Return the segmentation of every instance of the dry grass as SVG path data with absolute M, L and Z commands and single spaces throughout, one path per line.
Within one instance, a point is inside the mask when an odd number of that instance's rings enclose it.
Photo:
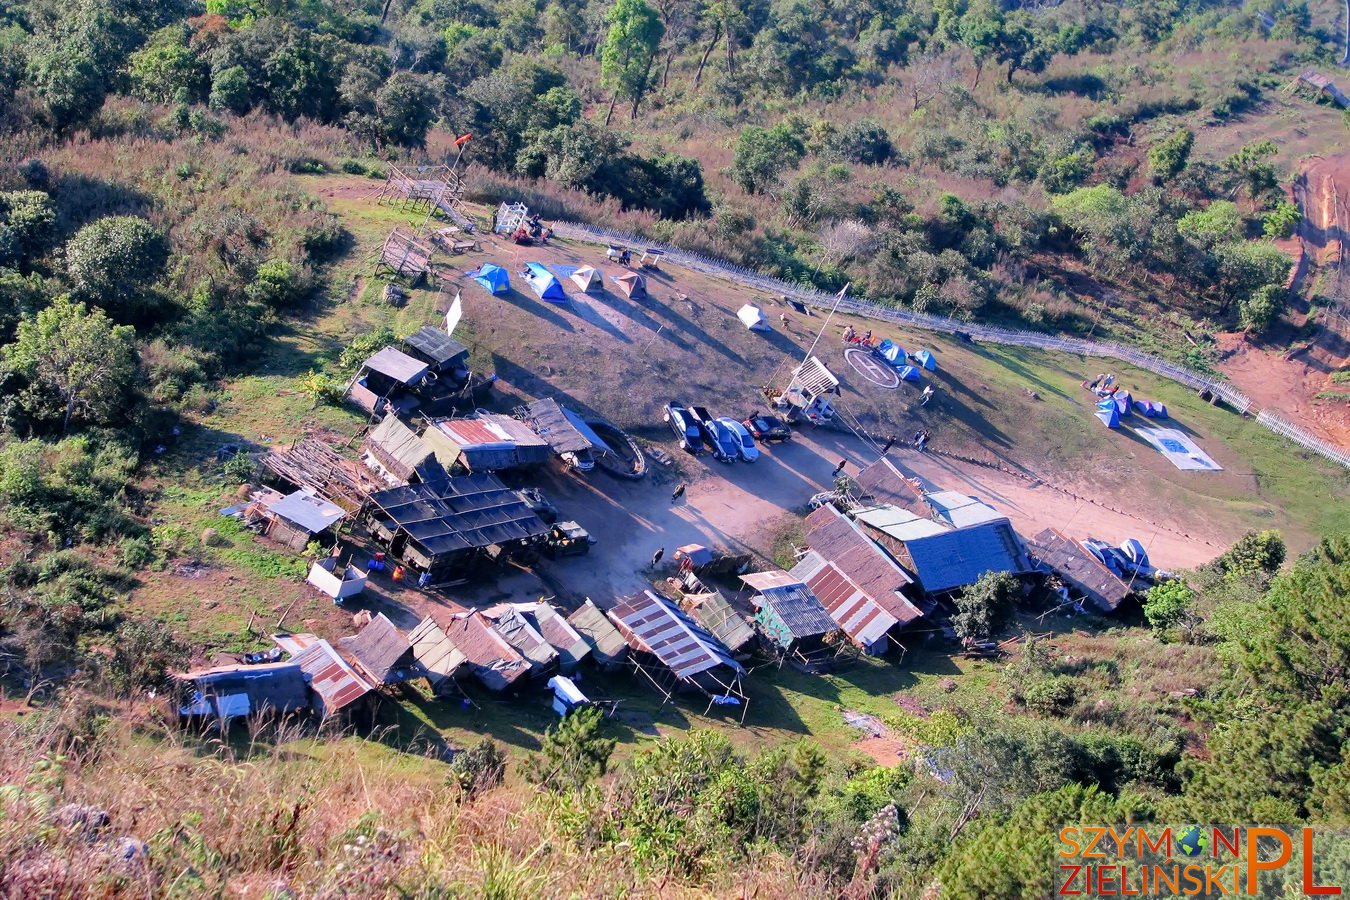
M 232 743 L 194 737 L 157 724 L 143 712 L 122 708 L 92 743 L 72 751 L 67 743 L 72 725 L 88 727 L 91 721 L 0 722 L 0 733 L 8 750 L 0 764 L 0 811 L 0 883 L 12 897 L 205 896 L 261 896 L 286 891 L 297 897 L 380 896 L 476 896 L 494 898 L 661 896 L 820 896 L 790 859 L 761 858 L 741 871 L 722 871 L 707 883 L 690 883 L 636 870 L 621 849 L 580 852 L 563 828 L 569 805 L 523 786 L 504 786 L 465 800 L 443 782 L 440 766 L 389 752 L 377 744 L 348 739 L 320 743 L 292 732 L 260 732 Z M 66 804 L 83 804 L 108 814 L 106 828 L 84 828 L 67 824 Z M 126 860 L 120 852 L 129 846 L 142 848 Z

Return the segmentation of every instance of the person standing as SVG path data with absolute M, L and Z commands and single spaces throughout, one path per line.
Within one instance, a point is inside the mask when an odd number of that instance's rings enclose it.
M 664 546 L 656 550 L 652 557 L 650 565 L 653 568 L 657 566 L 663 557 L 664 553 Z
M 841 459 L 832 472 L 832 477 L 837 478 L 846 467 L 846 460 Z
M 895 444 L 898 438 L 893 434 L 888 437 L 888 438 L 881 452 L 884 457 Z
M 678 501 L 686 493 L 687 484 L 682 481 L 676 488 L 672 494 L 671 499 L 672 504 Z

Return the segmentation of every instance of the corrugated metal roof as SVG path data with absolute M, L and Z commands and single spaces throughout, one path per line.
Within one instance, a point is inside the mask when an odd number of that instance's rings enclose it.
M 921 488 L 900 466 L 885 456 L 860 471 L 855 480 L 859 494 L 876 505 L 888 505 L 902 508 L 926 517 L 931 514 L 931 509 L 924 503 Z
M 588 599 L 579 608 L 568 615 L 567 621 L 582 637 L 592 649 L 593 653 L 603 662 L 611 663 L 621 661 L 627 654 L 628 646 L 625 638 L 594 603 Z
M 1004 515 L 992 507 L 973 497 L 954 491 L 936 491 L 925 493 L 924 498 L 938 516 L 956 528 L 962 528 L 977 525 L 1008 521 Z
M 450 419 L 438 421 L 431 426 L 462 448 L 483 447 L 508 447 L 516 443 L 515 439 L 497 424 L 476 418 Z
M 758 599 L 772 608 L 773 612 L 789 630 L 794 638 L 807 638 L 827 634 L 838 630 L 838 625 L 820 601 L 806 584 L 795 583 L 777 586 L 761 592 Z
M 367 359 L 364 364 L 365 368 L 382 374 L 400 383 L 407 384 L 415 384 L 426 375 L 428 368 L 426 364 L 392 347 L 385 347 Z
M 733 652 L 739 651 L 754 638 L 754 629 L 720 592 L 715 589 L 706 593 L 684 595 L 683 602 L 685 607 L 698 622 Z
M 513 604 L 501 604 L 481 610 L 482 615 L 492 622 L 498 633 L 534 666 L 544 668 L 554 665 L 558 662 L 558 654 L 556 650 L 523 612 Z
M 425 675 L 434 685 L 453 677 L 456 673 L 467 661 L 465 655 L 451 642 L 446 634 L 431 617 L 426 617 L 407 635 L 413 655 Z
M 880 547 L 865 534 L 858 525 L 845 517 L 832 506 L 826 505 L 808 515 L 806 522 L 806 540 L 809 547 L 831 562 L 869 597 L 905 626 L 923 616 L 921 611 L 899 591 L 914 580 Z
M 988 571 L 1018 573 L 1028 571 L 1029 567 L 1016 537 L 1008 524 L 992 524 L 970 527 L 905 542 L 905 547 L 914 563 L 916 574 L 924 590 L 933 595 L 972 584 Z
M 584 638 L 553 605 L 544 601 L 532 603 L 522 603 L 510 604 L 557 653 L 560 661 L 570 666 L 579 662 L 592 651 L 590 646 Z M 486 609 L 484 614 L 491 614 Z
M 518 494 L 510 490 L 494 475 L 484 473 L 449 478 L 443 481 L 400 487 L 372 494 L 369 499 L 386 528 L 392 532 L 401 529 L 433 556 L 534 538 L 548 533 L 548 527 Z
M 339 644 L 354 660 L 365 676 L 377 684 L 397 683 L 414 676 L 410 642 L 383 613 L 379 613 L 356 635 L 340 639 Z
M 271 504 L 269 512 L 300 526 L 311 534 L 320 533 L 346 516 L 345 510 L 328 500 L 320 496 L 311 488 L 303 488 Z
M 873 600 L 832 563 L 813 551 L 806 553 L 791 572 L 806 583 L 834 620 L 854 641 L 864 646 L 872 646 L 899 623 L 898 619 Z
M 1079 542 L 1054 529 L 1047 528 L 1029 540 L 1029 549 L 1034 558 L 1052 570 L 1072 588 L 1074 593 L 1082 596 L 1103 612 L 1114 612 L 1132 592 L 1131 587 L 1107 568 Z
M 606 443 L 577 415 L 550 397 L 530 403 L 527 408 L 535 431 L 542 438 L 558 453 L 592 450 L 596 452 L 610 452 Z
M 839 382 L 836 376 L 816 357 L 811 356 L 794 370 L 793 384 L 809 390 L 813 395 L 818 395 L 828 393 L 838 386 Z
M 416 354 L 435 366 L 440 367 L 457 359 L 468 355 L 468 349 L 445 332 L 432 326 L 424 326 L 416 332 L 404 339 L 404 343 Z
M 781 570 L 776 569 L 757 573 L 752 573 L 740 576 L 741 580 L 749 587 L 758 591 L 770 590 L 774 588 L 800 584 L 800 580 Z
M 365 679 L 343 660 L 329 642 L 320 639 L 311 644 L 291 659 L 303 669 L 311 688 L 321 697 L 325 715 L 330 715 L 355 702 L 374 690 L 374 686 Z
M 252 665 L 235 664 L 174 675 L 175 679 L 191 683 L 204 697 L 225 697 L 242 694 L 247 696 L 249 701 L 248 713 L 255 714 L 270 710 L 281 712 L 293 712 L 309 708 L 309 700 L 302 669 L 292 661 Z
M 716 639 L 675 606 L 673 602 L 650 591 L 645 591 L 640 595 L 624 600 L 607 613 L 633 649 L 652 654 L 682 681 L 704 672 L 724 665 L 741 675 L 745 671 Z
M 902 541 L 940 534 L 949 530 L 948 526 L 920 516 L 906 509 L 888 505 L 856 509 L 852 514 L 855 520 Z
M 499 690 L 509 686 L 530 672 L 530 662 L 516 650 L 492 625 L 480 612 L 470 612 L 456 617 L 444 625 L 445 633 L 453 645 L 463 654 L 475 673 L 488 687 Z

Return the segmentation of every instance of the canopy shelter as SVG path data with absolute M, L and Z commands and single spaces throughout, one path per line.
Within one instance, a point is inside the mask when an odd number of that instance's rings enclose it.
M 681 687 L 693 688 L 709 696 L 709 710 L 713 704 L 731 704 L 744 706 L 747 702 L 741 684 L 744 669 L 718 640 L 696 623 L 671 600 L 648 590 L 624 600 L 608 612 L 608 616 L 635 654 L 634 665 L 671 699 L 675 690 Z
M 738 310 L 737 317 L 748 330 L 770 330 L 763 312 L 757 307 L 746 303 Z
M 583 292 L 589 292 L 603 287 L 602 277 L 598 270 L 590 266 L 581 266 L 570 276 L 570 280 Z
M 490 263 L 485 263 L 475 272 L 470 275 L 492 295 L 498 295 L 506 293 L 510 290 L 509 276 L 505 269 Z
M 925 349 L 921 349 L 914 354 L 914 358 L 919 364 L 921 368 L 930 371 L 936 371 L 937 367 L 936 361 L 932 351 Z
M 1113 400 L 1109 398 L 1101 401 L 1097 404 L 1097 408 L 1095 412 L 1096 417 L 1107 427 L 1113 429 L 1119 428 L 1120 424 L 1120 417 L 1118 408 Z
M 621 293 L 633 300 L 641 300 L 646 299 L 648 295 L 645 276 L 632 272 L 627 272 L 613 278 Z
M 373 539 L 386 545 L 392 557 L 430 576 L 431 584 L 466 577 L 468 567 L 485 556 L 493 560 L 542 542 L 550 529 L 517 492 L 509 489 L 493 474 L 472 474 L 430 483 L 411 485 L 374 493 L 370 497 L 365 519 Z

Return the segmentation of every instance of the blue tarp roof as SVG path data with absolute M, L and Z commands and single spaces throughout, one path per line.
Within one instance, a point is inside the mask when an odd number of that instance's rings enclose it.
M 510 289 L 509 278 L 507 270 L 493 264 L 487 263 L 482 266 L 472 277 L 493 295 L 504 293 Z
M 915 572 L 926 593 L 941 593 L 974 583 L 986 572 L 1025 572 L 1029 566 L 1021 561 L 1022 551 L 1010 527 L 1004 523 L 955 530 L 906 541 L 905 546 L 914 564 Z
M 529 273 L 527 280 L 530 286 L 541 299 L 556 302 L 567 302 L 567 296 L 559 280 L 542 264 L 535 262 L 526 262 L 526 268 Z
M 935 359 L 931 351 L 925 349 L 917 351 L 915 355 L 916 360 L 919 362 L 922 368 L 931 371 L 935 371 L 937 367 Z

